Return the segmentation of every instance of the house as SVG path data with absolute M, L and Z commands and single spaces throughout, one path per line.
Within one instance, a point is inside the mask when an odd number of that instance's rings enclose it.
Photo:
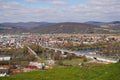
M 9 61 L 11 58 L 11 56 L 0 55 L 0 61 Z
M 39 68 L 37 66 L 31 65 L 27 65 L 23 68 L 23 72 L 29 72 L 34 70 L 38 70 Z
M 13 75 L 21 73 L 22 71 L 18 69 L 11 69 L 10 72 L 11 75 Z
M 35 70 L 41 69 L 42 67 L 42 63 L 34 62 L 30 62 L 28 66 L 27 64 L 23 69 L 24 72 L 29 72 Z
M 4 76 L 8 76 L 7 75 L 9 71 L 10 66 L 6 65 L 2 66 L 0 66 L 0 77 Z
M 55 61 L 50 59 L 50 60 L 45 61 L 50 65 L 54 65 L 55 63 Z
M 1 69 L 0 70 L 0 77 L 5 76 L 7 76 L 8 72 L 8 69 L 3 69 L 5 68 Z

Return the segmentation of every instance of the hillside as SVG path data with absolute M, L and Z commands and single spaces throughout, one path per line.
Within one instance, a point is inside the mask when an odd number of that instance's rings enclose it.
M 8 77 L 4 77 L 0 78 L 2 80 L 120 80 L 120 70 L 119 72 L 120 68 L 120 63 L 115 63 L 117 64 L 105 65 L 97 65 L 89 67 L 72 67 L 56 68 L 51 70 L 41 71 L 37 71 L 25 73 L 20 74 L 13 76 Z
M 113 64 L 105 69 L 102 73 L 102 74 L 93 79 L 94 80 L 120 80 L 120 74 L 119 76 L 120 72 L 120 63 L 115 63 L 117 64 Z
M 120 21 L 112 21 L 114 22 L 110 22 L 104 25 L 109 26 L 110 29 L 116 30 L 120 30 Z
M 45 22 L 18 22 L 16 23 L 1 23 L 0 26 L 8 27 L 15 28 L 23 28 L 28 29 L 40 26 L 45 26 L 51 23 Z
M 16 28 L 8 27 L 4 27 L 0 26 L 0 33 L 6 33 L 13 34 L 18 33 L 29 32 L 28 29 L 20 28 Z
M 58 23 L 50 25 L 48 25 L 44 27 L 39 27 L 32 29 L 31 33 L 32 32 L 34 32 L 37 33 L 35 32 L 40 33 L 94 33 L 94 28 L 97 28 L 99 26 L 92 25 L 81 23 L 67 22 L 63 23 Z
M 24 23 L 26 22 L 12 23 L 1 23 L 0 26 L 0 33 L 21 33 L 25 32 L 26 34 L 26 32 L 37 33 L 45 34 L 54 33 L 83 33 L 81 34 L 88 33 L 92 34 L 95 33 L 93 34 L 98 33 L 120 33 L 120 21 L 106 22 L 108 23 L 104 22 L 100 22 L 90 21 L 85 23 L 67 22 L 61 23 L 56 23 L 40 22 L 28 22 Z
M 94 25 L 100 26 L 105 24 L 105 22 L 101 22 L 93 21 L 89 21 L 84 23 Z
M 16 23 L 0 23 L 0 33 L 18 33 L 29 32 L 32 28 L 39 27 L 37 26 L 41 27 L 45 26 L 49 24 L 53 24 L 52 23 L 44 22 L 20 22 Z
M 84 22 L 87 24 L 95 25 L 103 27 L 104 26 L 106 28 L 114 30 L 120 30 L 120 21 L 116 21 L 108 22 L 99 22 L 93 21 Z

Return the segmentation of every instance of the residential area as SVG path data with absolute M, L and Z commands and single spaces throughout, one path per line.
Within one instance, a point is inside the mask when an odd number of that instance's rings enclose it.
M 37 34 L 23 33 L 21 34 L 8 35 L 2 34 L 0 36 L 0 76 L 7 76 L 14 75 L 25 72 L 29 72 L 38 70 L 47 70 L 55 68 L 61 66 L 67 67 L 72 66 L 78 66 L 89 65 L 90 63 L 105 64 L 115 63 L 119 61 L 120 59 L 119 48 L 117 47 L 120 47 L 118 44 L 118 46 L 114 45 L 120 42 L 120 36 L 119 36 L 115 34 L 73 34 Z M 117 53 L 115 54 L 114 54 L 111 52 L 109 52 L 108 54 L 107 49 L 109 49 L 112 48 L 114 53 L 115 52 Z M 114 47 L 114 48 L 110 46 L 111 45 L 115 46 Z M 105 51 L 104 52 L 104 47 L 107 50 Z

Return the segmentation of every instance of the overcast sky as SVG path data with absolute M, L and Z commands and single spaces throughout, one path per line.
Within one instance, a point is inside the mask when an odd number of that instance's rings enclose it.
M 78 22 L 95 21 L 115 21 L 120 20 L 120 0 L 0 0 L 0 22 L 25 22 L 34 21 L 38 22 L 42 21 L 53 22 Z

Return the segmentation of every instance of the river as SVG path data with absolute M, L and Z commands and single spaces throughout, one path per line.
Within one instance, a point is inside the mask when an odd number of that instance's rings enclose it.
M 91 54 L 89 53 L 93 54 L 92 53 L 94 54 L 98 51 L 100 50 L 98 48 L 94 48 L 92 49 L 87 49 L 81 50 L 77 50 L 78 52 L 86 54 Z

